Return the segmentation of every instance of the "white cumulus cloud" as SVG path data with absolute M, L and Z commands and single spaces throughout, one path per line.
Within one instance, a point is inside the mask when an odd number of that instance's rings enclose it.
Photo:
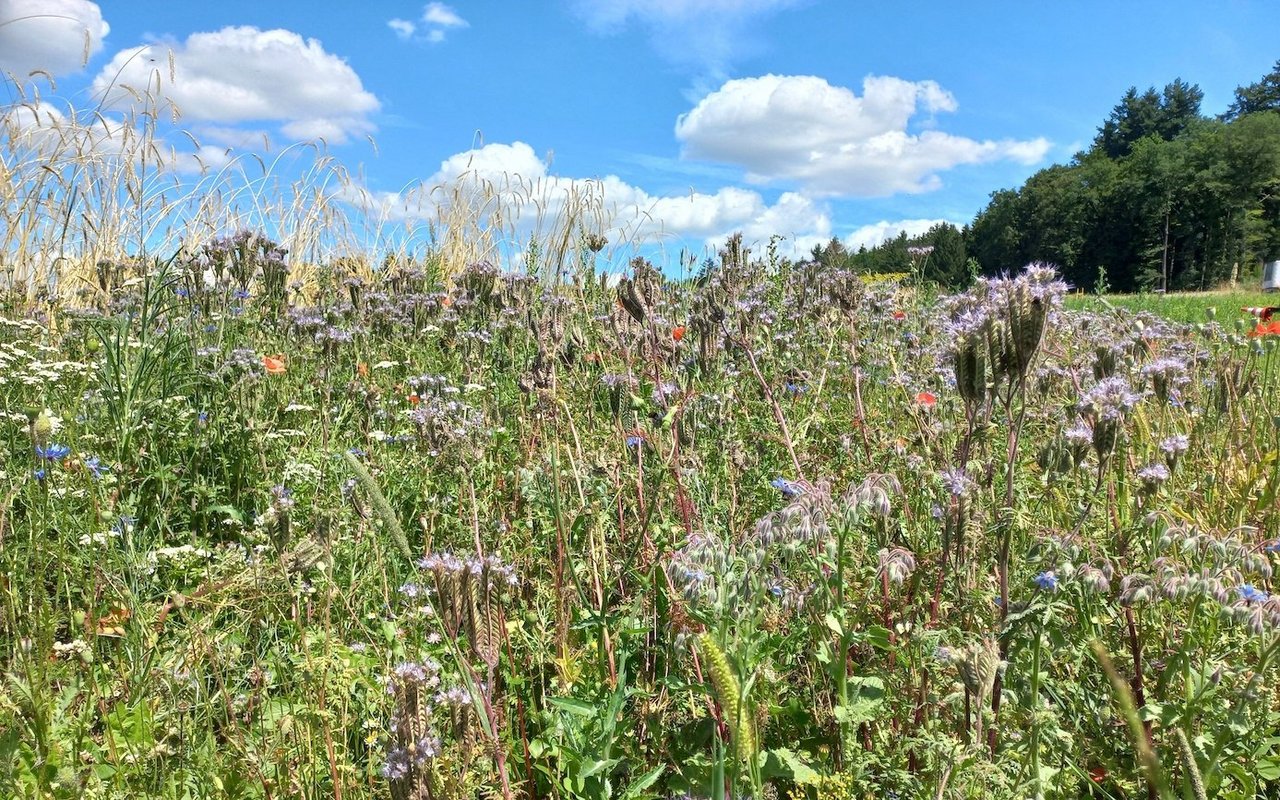
M 807 252 L 813 245 L 829 240 L 832 226 L 828 210 L 822 204 L 797 193 L 785 192 L 772 205 L 757 191 L 729 186 L 713 192 L 693 192 L 675 195 L 654 195 L 613 175 L 598 179 L 563 177 L 549 174 L 548 165 L 526 142 L 493 143 L 448 157 L 437 171 L 416 188 L 398 192 L 377 192 L 355 186 L 346 187 L 338 196 L 372 216 L 392 221 L 435 221 L 443 217 L 443 207 L 458 198 L 478 198 L 478 207 L 492 209 L 501 204 L 517 241 L 528 235 L 540 219 L 552 219 L 564 211 L 571 197 L 589 198 L 593 216 L 601 220 L 611 240 L 652 242 L 678 240 L 697 247 L 715 247 L 734 232 L 742 232 L 747 243 L 764 244 L 775 234 L 790 238 L 797 253 Z
M 175 104 L 185 118 L 214 123 L 279 122 L 285 135 L 296 140 L 323 136 L 333 144 L 374 131 L 370 115 L 379 109 L 379 100 L 364 88 L 360 78 L 344 60 L 326 51 L 320 42 L 286 30 L 263 30 L 250 26 L 234 26 L 211 32 L 194 33 L 181 43 L 149 45 L 118 52 L 93 81 L 92 89 L 106 98 L 105 107 L 119 109 L 136 106 L 139 100 L 130 90 L 148 93 Z
M 965 224 L 943 219 L 905 219 L 894 221 L 884 220 L 861 226 L 845 237 L 844 242 L 847 248 L 855 251 L 862 247 L 871 248 L 893 239 L 905 232 L 908 237 L 918 236 L 939 225 L 949 224 L 961 229 Z
M 21 77 L 34 70 L 43 70 L 55 75 L 65 74 L 80 69 L 90 56 L 101 50 L 103 40 L 110 30 L 98 5 L 87 0 L 0 0 L 0 72 L 11 72 Z
M 417 22 L 398 18 L 390 19 L 387 24 L 399 39 L 406 41 L 415 40 L 424 40 L 433 44 L 443 42 L 449 30 L 470 27 L 469 22 L 459 15 L 455 9 L 443 2 L 430 2 L 424 8 Z
M 815 76 L 767 76 L 729 80 L 677 120 L 675 131 L 686 157 L 735 164 L 745 168 L 749 182 L 794 184 L 814 195 L 868 197 L 929 191 L 942 185 L 938 173 L 960 165 L 1010 159 L 1027 164 L 1041 160 L 1050 146 L 1046 140 L 976 140 L 931 129 L 913 134 L 908 125 L 917 115 L 955 111 L 956 99 L 934 81 L 911 82 L 894 77 L 874 76 L 864 79 L 862 96 Z

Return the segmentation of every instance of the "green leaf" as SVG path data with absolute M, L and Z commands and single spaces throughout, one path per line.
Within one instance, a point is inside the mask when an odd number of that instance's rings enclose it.
M 216 514 L 221 515 L 223 519 L 231 519 L 238 523 L 244 524 L 244 516 L 241 511 L 232 506 L 224 504 L 216 504 L 209 506 L 208 511 L 211 514 Z
M 872 625 L 865 629 L 863 636 L 864 642 L 879 650 L 886 651 L 891 649 L 891 633 L 888 628 L 880 625 Z
M 1256 775 L 1263 780 L 1272 781 L 1280 779 L 1280 759 L 1272 758 L 1259 759 L 1255 768 Z
M 573 714 L 588 717 L 596 717 L 598 712 L 596 706 L 582 700 L 576 698 L 558 697 L 549 697 L 549 702 L 556 707 Z
M 825 615 L 823 622 L 826 626 L 838 636 L 843 636 L 843 628 L 841 624 L 831 612 Z
M 767 778 L 780 777 L 787 778 L 801 785 L 816 785 L 821 777 L 816 771 L 812 769 L 801 755 L 787 748 L 778 748 L 765 752 L 765 762 L 761 771 L 762 777 Z
M 1151 721 L 1162 720 L 1162 715 L 1164 711 L 1164 705 L 1159 703 L 1148 701 L 1143 708 L 1139 709 L 1139 716 L 1144 721 Z
M 642 792 L 648 789 L 655 783 L 665 770 L 665 765 L 659 765 L 635 780 L 624 791 L 624 798 L 636 798 L 640 796 Z
M 851 699 L 849 703 L 836 706 L 833 712 L 837 721 L 854 725 L 872 721 L 876 718 L 883 703 L 885 693 L 883 681 L 875 677 L 851 677 L 848 683 Z
M 598 759 L 588 762 L 584 769 L 581 770 L 578 775 L 580 780 L 596 775 L 607 769 L 613 767 L 621 760 L 613 757 L 612 759 Z
M 815 653 L 815 659 L 820 663 L 824 665 L 829 665 L 832 660 L 832 654 L 830 644 L 825 640 L 818 643 Z

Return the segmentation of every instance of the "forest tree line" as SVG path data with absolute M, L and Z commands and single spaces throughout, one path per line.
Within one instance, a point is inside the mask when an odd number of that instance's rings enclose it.
M 1161 90 L 1130 88 L 1100 127 L 1089 149 L 1075 155 L 1069 163 L 1040 170 L 1019 188 L 994 191 L 987 206 L 964 229 L 943 223 L 916 237 L 904 233 L 873 248 L 850 251 L 837 239 L 813 249 L 812 257 L 819 262 L 866 272 L 918 272 L 922 278 L 950 287 L 963 285 L 975 274 L 996 275 L 1033 261 L 1052 262 L 1074 288 L 1121 291 L 1209 289 L 1229 281 L 1255 279 L 1264 261 L 1280 259 L 1280 60 L 1271 72 L 1255 83 L 1237 88 L 1232 106 L 1215 118 L 1201 112 L 1202 90 L 1177 78 Z

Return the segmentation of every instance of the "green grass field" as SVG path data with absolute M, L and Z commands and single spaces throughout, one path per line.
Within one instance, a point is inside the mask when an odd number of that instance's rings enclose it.
M 1100 311 L 1108 305 L 1136 312 L 1148 311 L 1178 322 L 1200 322 L 1205 320 L 1207 308 L 1216 308 L 1218 320 L 1225 323 L 1241 315 L 1240 309 L 1244 307 L 1280 305 L 1280 293 L 1266 293 L 1259 290 L 1238 289 L 1201 292 L 1122 294 L 1107 295 L 1101 299 L 1096 295 L 1074 294 L 1067 297 L 1066 306 L 1071 309 Z

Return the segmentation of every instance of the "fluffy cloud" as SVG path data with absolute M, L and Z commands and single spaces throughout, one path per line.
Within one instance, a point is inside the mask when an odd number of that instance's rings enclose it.
M 447 32 L 452 29 L 469 27 L 469 23 L 451 7 L 441 2 L 431 2 L 425 6 L 418 22 L 397 18 L 390 19 L 387 24 L 399 39 L 407 41 L 417 39 L 437 43 L 444 41 Z
M 527 143 L 517 141 L 512 144 L 494 143 L 453 155 L 443 161 L 440 167 L 426 182 L 432 185 L 445 185 L 465 178 L 469 181 L 483 181 L 500 187 L 520 182 L 537 180 L 547 176 L 547 165 Z
M 754 21 L 798 4 L 801 0 L 575 0 L 574 8 L 591 30 L 600 35 L 615 34 L 634 24 L 648 31 L 653 46 L 661 56 L 675 63 L 688 65 L 721 77 L 735 56 L 756 49 L 750 35 Z
M 680 241 L 695 247 L 718 245 L 732 232 L 741 231 L 748 243 L 765 243 L 774 233 L 790 237 L 798 253 L 830 238 L 831 223 L 828 211 L 814 200 L 787 191 L 770 205 L 759 192 L 728 186 L 713 193 L 697 192 L 657 197 L 612 175 L 599 179 L 577 179 L 549 175 L 546 162 L 527 144 L 519 141 L 509 144 L 495 143 L 448 157 L 431 177 L 414 189 L 401 192 L 375 192 L 356 186 L 345 187 L 338 196 L 372 217 L 393 221 L 439 221 L 449 203 L 474 201 L 478 208 L 492 210 L 501 205 L 516 241 L 527 238 L 541 220 L 556 218 L 575 199 L 600 221 L 613 241 L 651 242 Z
M 744 168 L 750 181 L 760 183 L 782 182 L 796 185 L 815 195 L 868 197 L 929 191 L 942 185 L 938 173 L 959 165 L 1009 159 L 1030 165 L 1043 158 L 1050 144 L 1042 138 L 1030 141 L 979 141 L 932 130 L 912 134 L 907 125 L 920 113 L 950 112 L 958 108 L 954 97 L 933 81 L 912 82 L 893 77 L 867 77 L 861 96 L 816 76 L 768 76 L 731 80 L 699 101 L 694 109 L 678 118 L 675 134 L 683 144 L 683 156 L 735 164 Z
M 940 224 L 950 224 L 960 229 L 966 224 L 944 219 L 905 219 L 896 221 L 881 221 L 859 227 L 844 239 L 846 247 L 855 251 L 862 247 L 872 248 L 905 232 L 910 238 L 919 235 Z
M 58 75 L 78 70 L 91 55 L 101 50 L 103 38 L 109 33 L 109 26 L 103 19 L 99 5 L 87 0 L 0 0 L 0 71 L 24 76 L 33 70 L 42 70 Z
M 118 52 L 93 81 L 92 90 L 104 97 L 107 108 L 122 109 L 138 105 L 138 98 L 125 87 L 173 102 L 185 118 L 211 123 L 278 122 L 286 136 L 296 140 L 323 137 L 334 144 L 375 130 L 368 116 L 379 109 L 379 101 L 364 88 L 359 77 L 344 60 L 326 51 L 319 42 L 286 30 L 262 30 L 248 25 L 189 35 L 184 42 L 169 46 L 155 45 Z

